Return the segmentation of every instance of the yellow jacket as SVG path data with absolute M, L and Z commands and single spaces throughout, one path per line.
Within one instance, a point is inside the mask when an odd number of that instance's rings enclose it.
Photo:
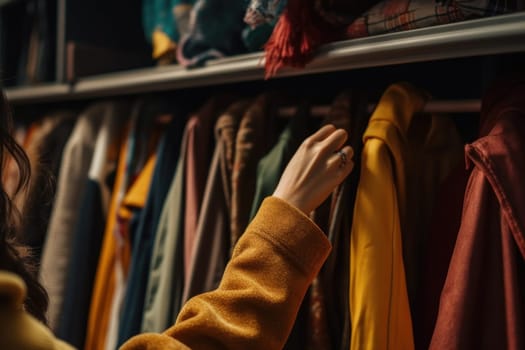
M 418 249 L 428 226 L 428 218 L 432 209 L 433 198 L 440 183 L 461 158 L 461 142 L 453 122 L 444 116 L 422 116 L 414 118 L 415 114 L 422 109 L 427 99 L 426 94 L 407 84 L 394 84 L 386 90 L 370 120 L 364 135 L 360 175 L 353 216 L 350 251 L 350 285 L 349 292 L 351 323 L 351 350 L 414 350 L 414 345 L 409 298 L 409 291 L 416 297 L 419 276 Z
M 424 99 L 416 97 L 414 101 L 410 93 L 400 86 L 391 86 L 384 94 L 370 120 L 364 136 L 364 145 L 362 153 L 360 179 L 354 209 L 350 249 L 350 285 L 349 292 L 351 323 L 351 350 L 358 350 L 410 350 L 414 348 L 411 319 L 406 285 L 402 251 L 401 230 L 399 207 L 403 198 L 399 198 L 396 188 L 396 177 L 404 185 L 402 167 L 395 168 L 396 156 L 385 140 L 389 138 L 398 139 L 396 129 L 391 127 L 393 119 L 411 118 L 416 109 L 423 107 Z M 404 96 L 404 101 L 398 98 Z
M 162 334 L 145 334 L 134 337 L 122 346 L 121 350 L 160 350 L 195 349 L 199 350 L 216 349 L 263 350 L 282 349 L 294 323 L 299 307 L 309 285 L 320 269 L 330 251 L 330 245 L 323 232 L 304 214 L 280 199 L 269 197 L 263 203 L 258 213 L 235 247 L 232 258 L 225 271 L 221 284 L 217 290 L 196 296 L 188 301 L 183 308 L 175 325 Z M 38 336 L 33 327 L 20 326 L 15 333 L 19 338 Z M 4 350 L 62 349 L 49 344 L 45 347 L 0 347 Z M 12 288 L 9 283 L 6 287 L 0 283 L 0 291 Z M 47 331 L 41 330 L 48 340 L 52 335 Z M 20 309 L 25 318 L 31 318 Z M 46 328 L 38 324 L 39 328 Z

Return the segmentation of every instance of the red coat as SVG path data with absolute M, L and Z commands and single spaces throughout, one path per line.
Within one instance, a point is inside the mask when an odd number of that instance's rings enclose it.
M 498 85 L 484 98 L 481 119 L 481 137 L 475 142 L 466 146 L 466 157 L 468 166 L 473 167 L 466 190 L 461 224 L 444 288 L 442 292 L 437 322 L 429 349 L 525 349 L 525 80 Z

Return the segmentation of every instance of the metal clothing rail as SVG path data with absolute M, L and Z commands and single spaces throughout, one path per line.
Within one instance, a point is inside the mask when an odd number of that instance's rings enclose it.
M 467 100 L 432 100 L 426 103 L 421 112 L 426 113 L 479 113 L 481 109 L 481 100 L 475 99 L 469 99 Z M 324 117 L 330 112 L 331 106 L 312 106 L 310 110 L 310 114 L 315 117 Z M 285 107 L 279 109 L 278 112 L 279 116 L 284 117 L 290 117 L 296 114 L 297 107 Z M 375 110 L 376 104 L 370 104 L 367 109 L 370 113 Z
M 450 24 L 333 43 L 322 47 L 311 63 L 304 69 L 286 69 L 278 73 L 277 78 L 399 64 L 474 56 L 521 52 L 525 52 L 525 12 Z M 174 90 L 192 87 L 200 87 L 239 82 L 262 80 L 264 76 L 262 52 L 209 61 L 204 67 L 187 70 L 179 66 L 155 67 L 103 75 L 81 79 L 72 84 L 58 84 L 49 86 L 7 89 L 7 96 L 12 103 L 19 104 L 38 102 L 54 102 L 69 99 L 80 99 L 113 96 L 156 91 Z

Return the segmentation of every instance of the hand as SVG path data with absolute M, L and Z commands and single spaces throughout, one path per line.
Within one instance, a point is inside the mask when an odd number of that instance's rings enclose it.
M 350 173 L 354 165 L 352 159 L 353 151 L 350 146 L 343 146 L 347 139 L 347 134 L 345 130 L 336 128 L 332 125 L 326 125 L 304 141 L 298 149 L 288 164 L 273 195 L 290 203 L 308 215 L 312 211 L 317 208 Z M 346 156 L 346 162 L 343 161 L 343 156 L 338 153 L 339 149 Z

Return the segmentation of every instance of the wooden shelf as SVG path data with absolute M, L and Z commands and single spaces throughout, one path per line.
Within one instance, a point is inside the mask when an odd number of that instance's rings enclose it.
M 287 69 L 280 72 L 276 78 L 390 65 L 465 57 L 520 52 L 525 52 L 525 12 L 506 15 L 371 37 L 334 43 L 321 48 L 315 58 L 305 69 L 299 70 Z M 203 68 L 185 69 L 180 66 L 155 67 L 97 76 L 78 80 L 75 84 L 70 85 L 58 84 L 45 86 L 8 89 L 7 95 L 11 103 L 18 104 L 41 102 L 54 102 L 67 99 L 78 99 L 180 89 L 192 87 L 200 87 L 221 84 L 260 80 L 264 78 L 263 61 L 262 52 L 209 61 Z

